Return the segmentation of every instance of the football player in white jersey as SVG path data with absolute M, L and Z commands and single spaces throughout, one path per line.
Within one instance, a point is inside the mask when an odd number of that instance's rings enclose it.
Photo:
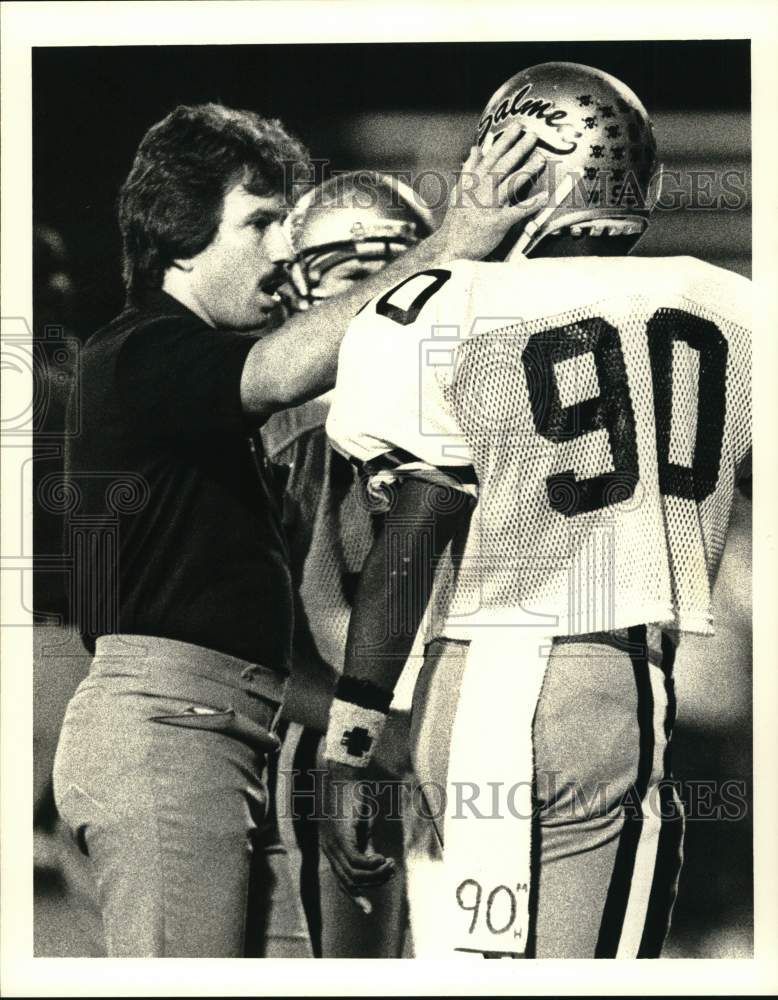
M 550 62 L 516 74 L 494 95 L 478 125 L 478 143 L 485 149 L 513 122 L 520 121 L 549 159 L 543 181 L 551 196 L 546 209 L 510 233 L 496 262 L 452 262 L 408 279 L 361 310 L 343 342 L 328 431 L 336 447 L 365 465 L 375 491 L 387 491 L 390 509 L 364 568 L 350 625 L 345 670 L 332 705 L 327 741 L 331 818 L 323 847 L 346 890 L 362 894 L 392 875 L 392 862 L 371 848 L 365 820 L 373 806 L 358 777 L 378 737 L 417 626 L 428 603 L 426 657 L 414 694 L 412 749 L 415 771 L 444 850 L 437 891 L 440 941 L 448 951 L 535 957 L 651 957 L 661 953 L 680 871 L 683 824 L 679 799 L 670 774 L 670 742 L 675 713 L 672 671 L 675 650 L 684 633 L 712 634 L 711 592 L 725 538 L 736 483 L 750 462 L 750 282 L 693 258 L 626 257 L 649 223 L 658 174 L 653 128 L 641 101 L 623 83 L 592 67 Z
M 285 738 L 279 788 L 285 801 L 279 803 L 282 816 L 289 812 L 295 817 L 294 830 L 302 857 L 300 886 L 314 953 L 323 957 L 399 957 L 404 943 L 406 922 L 403 879 L 396 879 L 372 896 L 369 914 L 342 893 L 327 862 L 319 866 L 318 827 L 311 799 L 316 783 L 316 756 L 335 679 L 342 670 L 351 605 L 358 576 L 373 541 L 372 520 L 358 477 L 351 463 L 329 445 L 325 432 L 331 392 L 299 406 L 273 414 L 261 430 L 267 458 L 285 474 L 283 508 L 294 583 L 299 598 L 295 616 L 295 650 L 291 683 L 285 713 L 291 718 L 308 720 L 307 729 L 293 723 Z M 292 310 L 305 310 L 351 289 L 356 283 L 377 272 L 433 231 L 433 214 L 409 186 L 395 178 L 366 169 L 338 175 L 302 196 L 283 224 L 294 256 L 288 268 L 289 280 L 280 290 Z M 376 775 L 399 769 L 391 749 L 398 747 L 402 757 L 399 771 L 407 770 L 407 711 L 393 714 L 376 761 Z M 384 850 L 402 851 L 402 831 L 397 823 L 383 823 L 375 833 Z

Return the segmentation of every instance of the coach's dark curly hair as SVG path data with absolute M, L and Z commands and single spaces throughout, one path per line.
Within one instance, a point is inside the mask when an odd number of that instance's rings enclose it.
M 301 192 L 301 181 L 311 173 L 309 154 L 300 142 L 288 134 L 277 120 L 264 119 L 255 112 L 231 109 L 219 104 L 211 103 L 195 106 L 180 106 L 147 131 L 139 146 L 133 165 L 119 195 L 119 220 L 123 243 L 123 273 L 128 293 L 161 286 L 165 271 L 175 260 L 192 258 L 210 244 L 219 226 L 224 193 L 241 181 L 251 193 L 264 196 L 280 192 L 291 204 Z

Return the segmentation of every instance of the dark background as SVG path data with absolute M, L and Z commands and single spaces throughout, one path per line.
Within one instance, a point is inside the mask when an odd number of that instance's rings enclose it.
M 654 119 L 661 159 L 670 170 L 737 170 L 750 177 L 750 54 L 748 41 L 579 43 L 488 43 L 58 48 L 33 50 L 34 221 L 41 233 L 35 263 L 35 330 L 39 345 L 45 326 L 55 323 L 81 340 L 117 313 L 123 304 L 115 200 L 141 136 L 177 104 L 216 100 L 278 118 L 335 170 L 369 167 L 391 171 L 455 170 L 472 140 L 476 120 L 492 93 L 521 67 L 545 61 L 569 60 L 591 64 L 616 75 L 638 93 Z M 673 928 L 665 953 L 673 957 L 747 957 L 752 947 L 752 829 L 750 813 L 734 822 L 715 820 L 721 781 L 742 781 L 749 810 L 751 785 L 750 504 L 738 502 L 715 596 L 718 633 L 715 639 L 685 642 L 676 667 L 680 712 L 674 743 L 675 773 L 687 781 L 685 799 L 693 799 L 692 780 L 715 782 L 707 818 L 692 818 L 687 826 L 686 859 Z M 643 254 L 690 254 L 745 274 L 750 274 L 751 196 L 737 210 L 659 212 L 637 252 Z M 35 766 L 39 829 L 46 832 L 45 788 L 64 707 L 89 663 L 85 653 L 45 652 L 51 627 L 37 629 L 35 671 Z M 37 878 L 35 945 L 37 955 L 101 954 L 94 904 L 80 897 L 69 874 L 62 889 Z M 51 367 L 49 392 L 36 437 L 36 479 L 60 468 L 65 388 L 74 371 L 72 361 Z M 61 521 L 35 508 L 35 609 L 41 620 L 63 611 L 61 574 L 43 569 L 41 559 L 61 552 Z
M 64 237 L 78 294 L 73 304 L 76 329 L 92 332 L 122 306 L 115 200 L 142 134 L 177 104 L 214 100 L 279 118 L 309 146 L 313 157 L 330 159 L 335 169 L 369 167 L 392 169 L 453 166 L 468 147 L 477 116 L 502 82 L 524 66 L 547 61 L 568 60 L 592 64 L 617 76 L 634 89 L 656 120 L 658 140 L 662 152 L 661 112 L 698 112 L 686 123 L 671 115 L 664 150 L 684 162 L 698 150 L 710 161 L 727 150 L 726 135 L 696 135 L 694 125 L 716 112 L 712 132 L 725 132 L 738 113 L 748 116 L 750 99 L 749 42 L 720 40 L 687 42 L 370 44 L 174 47 L 49 48 L 33 50 L 34 220 L 55 226 Z M 441 118 L 449 126 L 432 136 Z

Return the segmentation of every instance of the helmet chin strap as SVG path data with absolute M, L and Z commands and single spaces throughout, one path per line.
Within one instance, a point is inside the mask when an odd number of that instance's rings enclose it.
M 656 174 L 654 174 L 648 187 L 648 192 L 650 196 L 650 201 L 647 205 L 649 212 L 652 212 L 659 200 L 664 176 L 664 164 L 659 163 Z
M 537 237 L 550 217 L 568 196 L 572 192 L 575 182 L 572 174 L 566 174 L 556 187 L 544 208 L 532 219 L 527 223 L 512 249 L 507 256 L 505 260 L 511 260 L 521 255 L 525 256 L 537 240 Z

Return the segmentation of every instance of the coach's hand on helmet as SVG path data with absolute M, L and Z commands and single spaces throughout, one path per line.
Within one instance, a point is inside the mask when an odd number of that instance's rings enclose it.
M 321 847 L 331 866 L 341 887 L 369 912 L 361 895 L 365 891 L 382 885 L 395 875 L 395 862 L 374 851 L 369 839 L 377 803 L 370 793 L 370 781 L 366 780 L 364 771 L 347 765 L 329 762 L 325 766 L 324 785 L 324 818 L 321 825 Z
M 537 136 L 523 132 L 521 121 L 513 121 L 485 152 L 477 146 L 473 146 L 452 192 L 445 218 L 439 229 L 428 239 L 440 243 L 443 256 L 449 259 L 481 259 L 491 252 L 502 240 L 513 226 L 532 217 L 541 209 L 548 199 L 547 194 L 540 194 L 525 201 L 517 201 L 516 196 L 526 184 L 539 176 L 545 168 L 546 159 L 536 148 Z

